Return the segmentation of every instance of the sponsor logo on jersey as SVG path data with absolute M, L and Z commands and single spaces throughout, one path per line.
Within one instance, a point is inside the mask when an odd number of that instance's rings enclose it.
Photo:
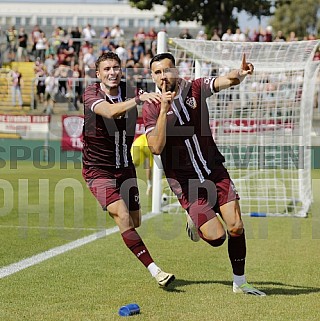
M 197 106 L 196 99 L 193 97 L 188 97 L 186 101 L 186 106 L 187 104 L 190 108 L 195 109 Z

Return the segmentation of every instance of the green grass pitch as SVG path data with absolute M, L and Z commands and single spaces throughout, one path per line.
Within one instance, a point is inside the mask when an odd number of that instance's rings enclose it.
M 232 274 L 227 254 L 227 245 L 213 249 L 202 241 L 195 243 L 189 240 L 184 230 L 185 218 L 183 213 L 165 213 L 144 222 L 138 230 L 156 262 L 165 270 L 175 273 L 176 281 L 167 289 L 159 288 L 148 272 L 124 245 L 118 233 L 110 235 L 47 260 L 0 279 L 0 321 L 109 321 L 122 319 L 117 313 L 120 306 L 130 303 L 138 303 L 141 308 L 141 314 L 129 318 L 144 321 L 253 320 L 266 321 L 319 320 L 320 282 L 319 272 L 320 260 L 319 250 L 320 246 L 320 171 L 316 169 L 313 173 L 314 203 L 308 218 L 279 218 L 272 217 L 260 218 L 244 217 L 247 239 L 247 259 L 246 272 L 248 281 L 267 293 L 268 297 L 258 297 L 233 294 L 231 285 Z M 37 169 L 29 162 L 20 162 L 17 169 L 10 169 L 8 165 L 1 169 L 0 186 L 0 269 L 21 260 L 114 226 L 112 219 L 100 210 L 96 202 L 85 186 L 81 176 L 81 169 L 60 169 L 58 164 L 51 168 Z M 144 170 L 139 168 L 138 173 L 141 178 L 141 200 L 143 213 L 150 211 L 150 199 L 145 197 Z

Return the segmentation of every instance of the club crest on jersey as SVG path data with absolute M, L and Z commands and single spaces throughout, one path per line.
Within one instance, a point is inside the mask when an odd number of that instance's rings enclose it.
M 196 99 L 193 97 L 188 97 L 186 101 L 186 103 L 190 108 L 195 109 L 197 106 Z

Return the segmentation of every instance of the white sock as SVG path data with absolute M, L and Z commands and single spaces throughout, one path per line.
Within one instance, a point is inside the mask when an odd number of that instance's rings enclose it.
M 240 286 L 245 283 L 246 283 L 246 279 L 245 275 L 243 275 L 239 276 L 234 274 L 233 277 L 233 281 L 236 285 Z
M 148 268 L 149 271 L 153 277 L 158 273 L 160 269 L 159 268 L 154 262 L 152 263 L 150 263 L 147 268 Z
M 151 180 L 148 179 L 147 182 L 147 186 L 148 188 L 152 186 L 152 184 Z

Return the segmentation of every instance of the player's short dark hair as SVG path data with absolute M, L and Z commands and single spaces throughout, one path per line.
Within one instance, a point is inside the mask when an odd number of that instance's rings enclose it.
M 115 53 L 111 51 L 109 51 L 104 53 L 97 59 L 97 60 L 95 64 L 96 70 L 100 69 L 99 68 L 100 63 L 106 60 L 116 60 L 121 66 L 121 61 L 118 55 Z
M 151 59 L 150 64 L 150 70 L 153 63 L 154 62 L 160 61 L 164 59 L 168 59 L 172 61 L 173 65 L 175 65 L 175 60 L 174 56 L 170 53 L 168 52 L 164 52 L 166 53 L 161 53 L 156 55 Z

